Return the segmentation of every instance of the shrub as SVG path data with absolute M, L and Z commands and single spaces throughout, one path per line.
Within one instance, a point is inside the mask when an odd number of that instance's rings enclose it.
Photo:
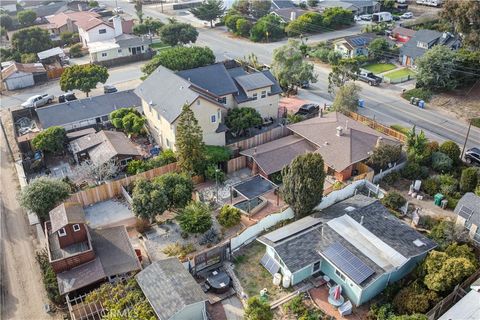
M 465 193 L 468 192 L 473 192 L 475 189 L 478 183 L 478 178 L 479 172 L 478 168 L 472 167 L 462 170 L 460 181 L 460 190 Z
M 58 287 L 57 277 L 49 261 L 49 256 L 45 248 L 44 249 L 36 253 L 36 260 L 40 267 L 42 274 L 43 281 L 48 297 L 53 303 L 58 304 L 62 304 L 66 301 L 61 297 Z
M 458 204 L 458 203 L 460 199 L 461 198 L 457 198 L 449 195 L 446 195 L 447 204 L 447 208 L 450 209 L 454 210 Z
M 82 51 L 82 44 L 78 43 L 71 46 L 69 51 L 70 57 L 74 58 L 83 56 Z
M 212 225 L 212 221 L 210 213 L 210 209 L 208 205 L 201 202 L 192 202 L 184 208 L 177 217 L 177 219 L 183 231 L 190 233 L 203 233 L 210 229 Z
M 397 210 L 404 206 L 406 202 L 406 199 L 400 194 L 396 192 L 389 192 L 381 201 L 384 206 L 388 208 L 393 210 Z
M 416 281 L 400 290 L 393 300 L 393 304 L 397 312 L 401 314 L 424 313 L 428 311 L 439 299 L 438 295 L 433 291 L 426 289 L 422 284 Z
M 291 312 L 298 317 L 299 317 L 306 313 L 307 309 L 304 303 L 301 295 L 297 295 L 289 302 L 284 305 L 284 309 Z
M 430 177 L 432 178 L 428 178 L 422 182 L 422 186 L 421 187 L 423 191 L 427 194 L 431 196 L 433 196 L 439 192 L 440 190 L 440 182 L 438 178 L 436 177 Z
M 177 242 L 177 243 L 170 244 L 162 250 L 164 251 L 162 252 L 169 256 L 175 256 L 180 258 L 181 259 L 185 258 L 188 254 L 193 252 L 196 250 L 195 245 L 191 243 L 181 244 Z
M 378 305 L 379 304 L 373 303 L 375 304 L 372 304 L 369 311 L 367 315 L 367 320 L 390 320 L 391 317 L 394 316 L 394 309 L 392 305 L 390 303 Z
M 220 225 L 226 228 L 229 228 L 236 225 L 240 222 L 241 218 L 241 213 L 239 209 L 229 205 L 224 205 L 221 209 L 217 219 Z
M 391 125 L 390 128 L 395 130 L 401 133 L 406 134 L 410 131 L 410 129 L 406 127 L 400 125 L 394 124 L 395 125 Z
M 457 163 L 459 161 L 461 152 L 459 147 L 455 142 L 451 141 L 446 141 L 440 145 L 439 150 L 441 152 L 447 155 L 453 162 L 453 163 Z
M 176 155 L 171 149 L 167 149 L 163 151 L 157 156 L 146 160 L 133 160 L 128 163 L 126 170 L 128 174 L 133 175 L 143 172 L 172 163 L 176 161 Z
M 273 313 L 268 303 L 262 300 L 257 296 L 253 297 L 249 298 L 247 302 L 247 306 L 245 310 L 244 319 L 247 320 L 273 320 Z
M 206 146 L 205 147 L 205 159 L 210 163 L 217 164 L 228 161 L 230 159 L 231 155 L 231 151 L 228 147 L 218 146 L 208 145 Z
M 142 234 L 146 231 L 148 231 L 151 227 L 151 225 L 148 220 L 144 219 L 137 218 L 136 220 L 135 227 L 136 231 Z
M 217 181 L 220 183 L 224 182 L 226 180 L 226 176 L 224 172 L 222 170 L 218 169 L 216 165 L 212 164 L 209 164 L 206 169 L 204 173 L 206 179 L 212 181 Z
M 242 18 L 236 21 L 236 33 L 241 36 L 246 37 L 248 37 L 250 33 L 250 31 L 252 27 L 252 23 L 246 19 Z
M 462 240 L 462 232 L 461 228 L 456 227 L 455 223 L 451 221 L 446 220 L 442 220 L 434 226 L 428 236 L 436 242 L 439 246 L 439 250 L 444 250 L 453 243 L 457 241 Z
M 383 177 L 382 182 L 389 186 L 389 185 L 393 185 L 396 182 L 401 178 L 400 172 L 396 171 L 394 171 Z
M 427 178 L 429 174 L 429 172 L 428 167 L 422 166 L 420 164 L 413 162 L 409 161 L 406 165 L 401 171 L 401 175 L 405 178 L 410 180 L 423 179 Z
M 413 88 L 415 89 L 408 90 L 403 93 L 402 96 L 404 99 L 409 100 L 413 97 L 415 97 L 425 101 L 425 102 L 429 102 L 433 95 L 432 92 L 426 89 L 420 88 Z
M 212 228 L 203 234 L 199 242 L 200 245 L 207 245 L 216 244 L 220 242 L 221 240 L 221 238 L 219 234 L 216 229 Z
M 453 166 L 453 162 L 451 158 L 447 155 L 441 152 L 434 152 L 432 155 L 432 167 L 435 171 L 443 173 L 451 171 Z
M 376 170 L 385 169 L 388 165 L 396 162 L 401 156 L 402 146 L 400 145 L 396 146 L 396 145 L 383 144 L 378 147 L 374 149 L 372 156 L 369 158 L 368 163 L 370 165 Z
M 32 144 L 35 149 L 40 150 L 46 152 L 56 153 L 64 150 L 64 146 L 66 141 L 66 132 L 64 128 L 58 126 L 54 126 L 42 131 L 32 140 Z

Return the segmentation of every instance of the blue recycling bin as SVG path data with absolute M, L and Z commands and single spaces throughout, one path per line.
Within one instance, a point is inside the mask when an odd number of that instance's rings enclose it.
M 358 106 L 362 108 L 365 106 L 365 101 L 361 99 L 359 99 L 358 102 Z
M 418 106 L 423 109 L 424 109 L 425 105 L 425 101 L 424 100 L 420 100 L 418 103 Z

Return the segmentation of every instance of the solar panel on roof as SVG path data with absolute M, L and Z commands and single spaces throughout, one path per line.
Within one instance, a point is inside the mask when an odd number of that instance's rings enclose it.
M 354 255 L 347 249 L 339 243 L 332 243 L 324 252 L 323 250 L 323 255 L 328 259 L 337 267 L 351 279 L 356 283 L 360 284 L 364 281 L 369 277 L 374 274 L 374 271 L 357 257 Z
M 361 38 L 357 38 L 351 39 L 351 42 L 356 45 L 359 46 L 365 45 L 368 41 L 368 39 L 363 37 Z
M 276 261 L 269 255 L 266 253 L 265 253 L 260 262 L 269 272 L 270 273 L 273 275 L 279 271 L 280 267 Z
M 468 221 L 472 215 L 473 214 L 473 210 L 469 208 L 464 205 L 461 207 L 458 214 L 462 217 L 466 219 Z

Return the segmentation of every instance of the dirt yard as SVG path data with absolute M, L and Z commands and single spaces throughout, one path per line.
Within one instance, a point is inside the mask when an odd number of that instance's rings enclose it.
M 465 120 L 473 118 L 480 117 L 480 82 L 479 82 L 473 87 L 467 88 L 450 93 L 444 93 L 436 95 L 434 97 L 428 104 L 429 108 L 437 110 L 442 113 Z

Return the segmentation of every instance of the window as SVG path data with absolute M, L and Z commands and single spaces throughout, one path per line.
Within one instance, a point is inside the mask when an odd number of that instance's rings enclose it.
M 197 105 L 200 105 L 200 101 L 201 100 L 197 99 Z
M 59 228 L 58 234 L 61 238 L 62 237 L 66 236 L 66 232 L 65 228 L 61 228 L 60 230 Z
M 472 225 L 472 222 L 469 220 L 468 219 L 465 223 L 465 225 L 464 225 L 467 230 L 470 230 Z
M 266 98 L 266 93 L 267 95 L 266 91 L 262 91 L 261 94 L 261 98 Z
M 320 266 L 321 262 L 319 261 L 317 262 L 315 262 L 313 266 L 313 273 L 314 273 L 320 270 Z
M 122 49 L 118 49 L 118 53 L 122 53 Z
M 101 119 L 104 123 L 105 122 L 109 121 L 108 116 L 102 116 Z
M 222 98 L 218 98 L 218 102 L 224 104 L 226 104 L 226 97 L 220 97 Z
M 120 161 L 120 163 L 121 166 L 126 166 L 128 163 L 129 162 L 133 159 L 131 158 L 127 158 Z
M 81 229 L 79 224 L 74 224 L 73 227 L 74 232 L 77 232 L 81 230 L 79 229 Z
M 106 33 L 106 29 L 99 29 L 99 34 L 105 34 Z
M 102 53 L 102 57 L 106 57 L 107 55 L 107 53 Z
M 257 98 L 258 94 L 256 93 L 254 93 L 253 96 L 253 100 L 257 100 Z
M 216 115 L 212 115 L 211 118 L 211 122 L 214 123 L 216 122 Z
M 335 272 L 335 273 L 343 282 L 344 280 L 345 282 L 346 278 L 340 271 L 336 269 Z

